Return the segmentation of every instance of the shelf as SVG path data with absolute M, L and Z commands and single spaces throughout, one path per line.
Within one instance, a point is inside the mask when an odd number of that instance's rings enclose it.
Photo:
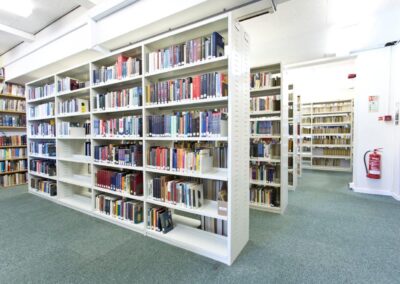
M 90 140 L 91 138 L 91 136 L 80 137 L 76 137 L 66 136 L 59 135 L 58 134 L 57 139 L 64 140 Z
M 46 179 L 55 180 L 55 181 L 57 180 L 57 176 L 50 176 L 46 174 L 41 173 L 32 171 L 29 171 L 29 174 L 32 175 L 39 177 L 46 178 Z
M 22 160 L 27 159 L 26 155 L 25 157 L 14 157 L 10 158 L 0 159 L 0 161 L 7 161 Z
M 308 136 L 350 136 L 353 134 L 349 133 L 324 133 L 322 134 L 312 134 Z
M 351 156 L 343 156 L 327 155 L 312 155 L 312 158 L 322 158 L 337 159 L 341 159 L 350 160 L 351 158 Z
M 28 146 L 26 145 L 21 145 L 19 146 L 11 145 L 9 146 L 0 146 L 0 149 L 11 148 L 25 148 Z
M 257 185 L 273 187 L 281 187 L 281 184 L 279 183 L 274 183 L 263 181 L 254 180 L 250 179 L 250 184 Z
M 279 117 L 270 117 L 266 118 L 258 118 L 250 119 L 250 122 L 263 121 L 279 121 L 282 119 Z
M 251 140 L 252 139 L 265 138 L 276 139 L 280 139 L 281 137 L 280 135 L 276 135 L 262 134 L 258 134 L 256 135 L 250 135 Z
M 11 185 L 7 185 L 3 186 L 5 185 L 0 185 L 0 188 L 8 188 L 17 186 L 26 185 L 29 183 L 25 182 L 23 183 L 15 184 Z
M 29 171 L 26 169 L 24 170 L 9 171 L 7 172 L 0 172 L 0 175 L 12 174 L 17 173 L 21 173 Z
M 2 98 L 6 98 L 15 99 L 24 100 L 26 99 L 25 96 L 18 96 L 10 94 L 0 94 L 0 99 Z
M 144 108 L 140 106 L 136 106 L 138 107 L 128 107 L 130 108 L 125 107 L 113 108 L 101 110 L 96 110 L 92 112 L 93 115 L 102 114 L 114 113 L 119 112 L 137 111 L 140 111 Z
M 253 162 L 259 162 L 274 163 L 280 163 L 280 159 L 263 158 L 252 157 L 250 157 L 250 161 Z
M 122 165 L 110 163 L 104 162 L 95 162 L 97 161 L 93 162 L 93 165 L 100 166 L 108 167 L 110 168 L 123 169 L 139 171 L 143 171 L 143 167 L 138 167 Z
M 228 141 L 228 137 L 146 137 L 145 140 L 148 141 Z
M 59 114 L 58 113 L 57 118 L 62 118 L 79 117 L 88 117 L 90 116 L 90 112 L 81 113 L 77 112 L 73 113 L 69 113 Z
M 114 224 L 137 232 L 144 233 L 144 224 L 143 222 L 138 224 L 136 224 L 131 221 L 119 219 L 118 218 L 107 215 L 96 210 L 93 211 L 93 216 L 95 217 Z
M 0 113 L 16 114 L 22 114 L 26 115 L 26 111 L 22 111 L 6 110 L 0 110 Z
M 129 194 L 124 192 L 120 192 L 104 188 L 96 186 L 94 186 L 93 189 L 97 191 L 109 194 L 118 196 L 135 200 L 142 201 L 144 200 L 144 196 L 137 196 Z
M 226 181 L 228 180 L 228 173 L 226 169 L 218 168 L 214 168 L 214 171 L 209 172 L 205 173 L 189 172 L 183 172 L 175 171 L 163 170 L 147 167 L 146 170 L 148 172 L 163 174 L 181 176 L 197 178 L 208 179 Z
M 143 140 L 143 137 L 138 137 L 120 136 L 93 136 L 92 139 L 97 140 L 133 140 L 131 141 L 139 140 Z
M 321 166 L 303 165 L 303 168 L 306 169 L 316 170 L 329 171 L 347 172 L 351 172 L 352 170 L 352 168 L 336 167 Z
M 312 126 L 335 126 L 350 125 L 353 123 L 351 122 L 333 122 L 331 123 L 313 123 Z
M 328 148 L 348 148 L 352 147 L 351 145 L 347 144 L 313 144 L 309 146 L 311 147 Z
M 91 180 L 91 176 L 87 176 L 74 174 L 70 177 L 60 177 L 58 180 L 65 183 L 74 185 L 82 187 L 90 188 L 92 187 Z
M 94 89 L 110 87 L 112 87 L 120 85 L 126 85 L 132 83 L 132 84 L 141 82 L 142 78 L 142 74 L 138 76 L 129 77 L 122 79 L 117 80 L 119 79 L 110 80 L 106 82 L 97 84 L 93 84 L 90 86 Z
M 61 161 L 77 163 L 90 164 L 91 162 L 91 157 L 89 157 L 82 155 L 82 157 L 75 157 L 74 159 L 73 154 L 71 158 L 62 157 L 58 157 L 57 160 Z
M 250 207 L 251 209 L 255 209 L 264 211 L 274 213 L 281 213 L 281 208 L 279 207 L 274 207 L 269 205 L 258 203 L 254 203 L 250 202 Z
M 200 61 L 193 63 L 185 64 L 180 66 L 159 70 L 149 73 L 145 73 L 145 78 L 153 80 L 158 80 L 166 78 L 175 78 L 192 72 L 201 73 L 210 70 L 222 69 L 228 66 L 228 57 L 223 55 L 222 57 L 218 57 L 210 59 Z
M 57 94 L 58 97 L 63 97 L 75 95 L 77 96 L 79 95 L 88 94 L 90 91 L 90 87 L 85 87 L 83 88 L 82 88 L 74 90 L 59 92 Z
M 146 198 L 146 202 L 156 205 L 167 207 L 173 209 L 182 211 L 198 215 L 210 217 L 219 219 L 224 220 L 228 220 L 227 216 L 222 216 L 218 214 L 218 210 L 217 201 L 208 200 L 204 200 L 204 204 L 201 207 L 197 208 L 188 208 L 183 206 L 177 205 L 175 205 L 171 203 L 159 201 L 154 199 L 150 197 Z
M 312 116 L 315 117 L 327 117 L 344 116 L 348 116 L 346 115 L 353 113 L 350 111 L 340 111 L 336 112 L 332 112 L 318 113 L 313 113 Z
M 57 196 L 50 196 L 50 194 L 48 193 L 42 192 L 32 188 L 29 188 L 28 192 L 35 195 L 39 196 L 39 197 L 47 199 L 52 201 L 55 202 L 57 201 Z
M 56 157 L 54 156 L 39 155 L 37 154 L 29 154 L 29 157 L 32 158 L 38 158 L 43 159 L 56 160 Z
M 228 97 L 217 97 L 215 98 L 211 98 L 194 100 L 190 99 L 180 101 L 172 102 L 161 104 L 153 104 L 145 105 L 145 109 L 152 109 L 171 108 L 185 106 L 197 106 L 210 105 L 214 105 L 218 103 L 222 103 L 227 104 L 228 102 Z
M 178 247 L 201 255 L 206 256 L 225 263 L 228 263 L 228 239 L 222 236 L 186 226 L 187 225 L 177 224 L 174 229 L 169 232 L 165 234 L 155 231 L 147 229 L 147 234 L 152 237 L 159 240 Z
M 251 111 L 250 114 L 250 116 L 267 115 L 280 115 L 281 113 L 281 111 Z
M 90 211 L 92 210 L 91 205 L 91 200 L 89 197 L 81 196 L 83 195 L 74 194 L 74 195 L 66 197 L 60 198 L 58 201 L 58 202 L 67 206 L 73 209 L 76 209 L 82 211 Z
M 54 94 L 49 96 L 33 99 L 30 100 L 29 98 L 27 101 L 27 103 L 34 103 L 48 101 L 52 100 L 56 97 L 55 96 Z
M 256 88 L 250 89 L 250 93 L 268 92 L 273 92 L 280 91 L 281 87 L 282 86 L 276 86 L 272 87 L 268 87 Z
M 26 130 L 26 126 L 0 126 L 0 130 L 3 130 L 1 129 L 6 130 Z
M 31 117 L 27 120 L 31 121 L 35 121 L 46 120 L 50 120 L 55 119 L 55 117 L 53 114 L 52 116 L 40 117 Z
M 56 137 L 54 136 L 28 136 L 29 139 L 56 139 Z

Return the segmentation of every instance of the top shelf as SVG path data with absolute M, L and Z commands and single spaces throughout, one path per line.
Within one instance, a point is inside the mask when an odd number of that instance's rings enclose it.
M 10 94 L 0 94 L 0 98 L 7 98 L 14 99 L 25 100 L 25 96 L 18 96 Z

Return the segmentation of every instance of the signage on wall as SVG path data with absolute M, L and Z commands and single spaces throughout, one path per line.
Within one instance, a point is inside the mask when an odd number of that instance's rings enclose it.
M 379 96 L 369 96 L 368 101 L 369 101 L 368 108 L 368 109 L 370 113 L 377 112 L 379 111 Z

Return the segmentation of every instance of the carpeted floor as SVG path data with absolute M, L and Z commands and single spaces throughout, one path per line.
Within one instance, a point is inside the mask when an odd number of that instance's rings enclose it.
M 289 194 L 289 206 L 284 216 L 251 211 L 251 223 L 250 241 L 235 263 L 230 267 L 152 239 L 28 194 L 25 187 L 0 191 L 0 283 L 138 283 L 159 283 L 163 282 L 180 283 L 208 283 L 212 282 L 227 283 L 400 283 L 400 203 L 391 198 L 357 194 L 347 190 L 351 175 L 319 172 L 309 173 L 303 175 L 298 191 Z

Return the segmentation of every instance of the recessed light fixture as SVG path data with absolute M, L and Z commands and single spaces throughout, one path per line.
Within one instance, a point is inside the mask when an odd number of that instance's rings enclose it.
M 28 17 L 32 14 L 33 9 L 33 5 L 32 0 L 0 0 L 0 10 L 1 10 L 23 17 L 27 18 Z

